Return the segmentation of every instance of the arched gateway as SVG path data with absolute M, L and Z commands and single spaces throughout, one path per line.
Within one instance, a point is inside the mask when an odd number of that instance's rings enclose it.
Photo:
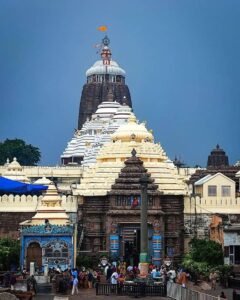
M 37 242 L 32 242 L 28 245 L 27 250 L 26 258 L 27 264 L 27 270 L 31 269 L 30 268 L 30 262 L 34 262 L 36 267 L 40 269 L 41 269 L 42 265 L 42 249 L 39 243 Z

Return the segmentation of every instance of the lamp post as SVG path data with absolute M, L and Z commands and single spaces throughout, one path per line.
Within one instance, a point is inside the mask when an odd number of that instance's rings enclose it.
M 141 233 L 140 254 L 140 262 L 139 267 L 141 276 L 147 276 L 148 270 L 148 225 L 147 220 L 148 206 L 147 187 L 149 180 L 147 173 L 144 173 L 140 179 L 141 189 Z

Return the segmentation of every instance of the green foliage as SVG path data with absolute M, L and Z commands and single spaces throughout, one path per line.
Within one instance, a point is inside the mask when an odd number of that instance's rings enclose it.
M 79 267 L 85 267 L 86 269 L 91 268 L 93 268 L 93 260 L 90 256 L 82 254 L 79 254 L 76 259 L 76 265 Z
M 219 265 L 221 266 L 217 266 L 216 270 L 218 273 L 220 277 L 220 282 L 225 285 L 229 277 L 232 273 L 233 269 L 233 266 L 231 265 Z
M 213 241 L 204 239 L 197 239 L 195 238 L 191 240 L 190 244 L 191 248 L 189 253 L 185 255 L 183 261 L 182 265 L 190 271 L 199 272 L 197 273 L 201 274 L 205 276 L 208 276 L 211 269 L 214 268 L 216 269 L 223 265 L 223 253 L 221 245 Z
M 0 270 L 3 271 L 10 270 L 11 265 L 14 265 L 19 266 L 20 252 L 20 242 L 17 240 L 16 240 L 9 238 L 0 238 Z
M 223 264 L 223 255 L 222 246 L 214 241 L 203 239 L 199 239 L 193 238 L 190 243 L 191 247 L 190 253 L 193 260 L 199 262 L 206 262 L 208 265 L 215 266 Z
M 26 144 L 23 140 L 19 139 L 15 139 L 11 140 L 7 138 L 4 142 L 0 142 L 0 165 L 2 165 L 6 163 L 7 158 L 9 158 L 11 162 L 15 156 L 16 157 L 19 163 L 26 166 L 29 165 L 35 165 L 40 161 L 41 155 L 39 148 L 35 147 L 30 144 Z

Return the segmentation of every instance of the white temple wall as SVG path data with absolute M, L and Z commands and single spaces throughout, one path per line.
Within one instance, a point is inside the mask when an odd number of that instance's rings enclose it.
M 43 196 L 39 196 L 33 195 L 35 196 L 27 195 L 29 196 L 24 195 L 18 196 L 20 195 L 2 195 L 4 196 L 0 196 L 0 212 L 35 212 L 37 208 L 37 207 L 40 203 Z M 78 203 L 77 197 L 69 195 L 70 196 L 62 195 L 61 197 L 62 201 L 62 205 L 64 209 L 65 209 L 67 213 L 77 213 Z
M 23 173 L 29 178 L 40 178 L 44 176 L 50 178 L 54 177 L 71 178 L 78 178 L 82 177 L 82 167 L 80 166 L 57 166 L 53 167 L 49 166 L 22 166 L 23 170 Z M 0 166 L 0 175 L 1 177 L 6 170 L 7 170 L 7 166 L 5 164 L 4 166 Z

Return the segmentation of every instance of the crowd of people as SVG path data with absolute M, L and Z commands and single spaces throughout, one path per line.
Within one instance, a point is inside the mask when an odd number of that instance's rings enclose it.
M 83 267 L 79 269 L 77 268 L 72 269 L 68 269 L 62 272 L 58 270 L 49 270 L 50 279 L 53 284 L 54 287 L 56 292 L 63 293 L 67 293 L 68 290 L 71 289 L 71 293 L 72 295 L 80 293 L 79 292 L 79 288 L 88 288 L 90 289 L 95 287 L 97 282 L 100 282 L 100 272 L 96 270 L 90 269 L 87 270 Z
M 139 278 L 141 277 L 139 267 L 128 265 L 124 262 L 117 263 L 108 263 L 104 268 L 88 269 L 84 267 L 71 269 L 67 269 L 63 271 L 58 268 L 49 270 L 50 281 L 53 285 L 55 292 L 63 294 L 71 293 L 73 295 L 79 293 L 79 289 L 89 288 L 90 289 L 95 288 L 97 283 L 101 281 L 109 283 L 109 284 L 121 286 L 125 283 L 131 283 L 138 282 Z M 148 283 L 158 282 L 160 283 L 167 284 L 167 282 L 178 283 L 185 289 L 188 281 L 190 280 L 196 283 L 197 280 L 194 272 L 189 273 L 187 269 L 180 268 L 177 270 L 170 266 L 163 265 L 159 267 L 149 263 L 148 275 L 146 277 Z M 27 290 L 32 290 L 36 295 L 37 291 L 37 282 L 33 275 L 31 276 L 23 269 L 21 278 L 26 279 L 27 285 Z M 5 272 L 3 280 L 5 286 L 10 286 L 13 290 L 16 283 L 16 277 L 13 273 Z M 218 278 L 218 273 L 215 271 L 211 271 L 209 277 L 210 284 L 212 290 L 215 290 Z M 224 292 L 221 292 L 220 298 L 226 298 Z

